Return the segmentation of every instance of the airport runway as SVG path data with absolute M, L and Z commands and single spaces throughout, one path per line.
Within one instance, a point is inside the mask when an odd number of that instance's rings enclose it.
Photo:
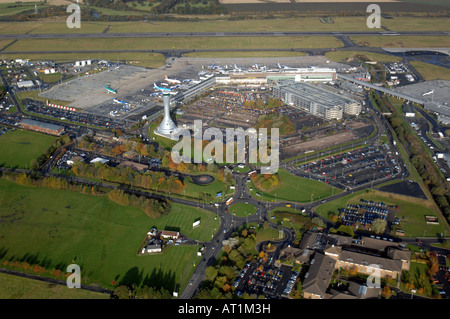
M 391 31 L 382 31 L 378 32 L 374 31 L 348 32 L 343 31 L 339 32 L 335 31 L 331 32 L 327 31 L 307 31 L 309 32 L 293 31 L 286 32 L 280 31 L 274 32 L 149 32 L 141 33 L 137 32 L 127 33 L 67 33 L 23 34 L 0 34 L 0 39 L 35 39 L 84 38 L 143 38 L 188 37 L 262 37 L 285 36 L 381 36 L 450 36 L 450 31 L 403 31 L 399 32 Z

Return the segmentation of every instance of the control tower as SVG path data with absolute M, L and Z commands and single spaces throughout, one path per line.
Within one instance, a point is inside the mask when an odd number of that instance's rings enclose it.
M 176 125 L 173 121 L 170 116 L 170 94 L 168 93 L 164 93 L 162 97 L 164 106 L 164 117 L 162 121 L 158 127 L 156 128 L 154 132 L 159 135 L 170 138 L 171 134 L 177 130 L 177 126 Z

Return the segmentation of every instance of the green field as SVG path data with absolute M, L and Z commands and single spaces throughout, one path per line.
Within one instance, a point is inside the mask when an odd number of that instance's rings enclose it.
M 162 217 L 153 221 L 154 225 L 157 229 L 174 228 L 179 228 L 179 231 L 190 238 L 202 241 L 209 241 L 216 231 L 220 226 L 220 219 L 212 212 L 198 208 L 186 206 L 174 203 L 172 203 L 172 208 L 170 214 Z M 200 218 L 200 225 L 194 229 L 191 225 Z
M 0 34 L 49 33 L 100 33 L 106 30 L 110 25 L 108 32 L 126 33 L 132 32 L 240 32 L 244 30 L 249 32 L 306 31 L 328 31 L 332 32 L 347 31 L 359 31 L 363 29 L 377 33 L 378 29 L 368 29 L 366 23 L 367 17 L 358 17 L 332 17 L 334 23 L 322 23 L 319 18 L 311 17 L 295 17 L 267 19 L 253 19 L 231 20 L 224 18 L 214 18 L 210 19 L 206 17 L 198 21 L 159 21 L 137 22 L 88 22 L 82 21 L 81 28 L 68 28 L 65 22 L 49 21 L 7 22 L 0 23 Z M 381 18 L 382 25 L 392 31 L 448 31 L 449 18 L 411 17 L 394 17 L 390 19 Z M 103 12 L 116 15 L 121 14 L 129 14 L 134 12 L 119 11 L 103 8 L 96 8 Z M 2 13 L 10 14 L 3 9 Z M 138 5 L 137 9 L 142 9 Z
M 236 216 L 243 217 L 249 216 L 255 214 L 257 209 L 254 205 L 245 203 L 235 203 L 230 205 L 228 209 L 229 213 L 230 213 Z
M 403 59 L 392 55 L 375 53 L 362 51 L 332 51 L 325 54 L 328 59 L 338 62 L 345 62 L 349 59 L 352 59 L 360 55 L 367 57 L 369 60 L 374 61 L 385 63 L 386 62 L 399 62 Z
M 0 166 L 19 168 L 30 168 L 30 161 L 37 158 L 41 155 L 45 153 L 47 149 L 51 146 L 56 137 L 29 131 L 19 130 L 11 131 L 11 130 L 0 136 Z
M 323 204 L 316 207 L 315 211 L 322 216 L 328 218 L 329 213 L 337 214 L 338 208 L 345 208 L 349 204 L 354 204 L 359 203 L 361 198 L 367 200 L 371 200 L 375 202 L 381 201 L 389 205 L 399 205 L 399 210 L 395 215 L 401 219 L 399 228 L 405 231 L 405 236 L 409 237 L 434 236 L 449 229 L 444 218 L 434 203 L 426 200 L 405 196 L 373 190 L 367 189 L 341 197 L 341 198 Z M 440 225 L 435 225 L 427 224 L 424 215 L 434 215 L 439 217 Z M 405 217 L 404 221 L 401 216 Z
M 108 294 L 98 293 L 82 289 L 70 289 L 66 286 L 47 283 L 42 281 L 25 278 L 8 274 L 0 273 L 0 299 L 109 299 L 110 297 Z
M 189 176 L 184 181 L 186 188 L 179 194 L 197 199 L 200 202 L 207 202 L 205 203 L 223 201 L 233 194 L 235 190 L 231 190 L 229 184 L 218 180 L 217 178 L 217 174 L 206 172 L 204 173 L 211 175 L 215 178 L 213 182 L 205 185 L 195 184 Z M 216 198 L 216 194 L 221 192 L 222 196 Z M 205 198 L 205 194 L 209 194 L 209 198 Z
M 14 41 L 8 40 L 0 40 L 0 50 L 1 50 L 8 45 Z
M 368 37 L 360 36 L 352 36 L 351 39 L 359 45 L 371 47 L 393 47 L 416 48 L 439 47 L 450 47 L 450 41 L 449 37 L 445 36 L 372 36 Z
M 251 193 L 254 198 L 261 199 L 265 201 L 291 201 L 303 203 L 320 200 L 342 191 L 325 183 L 309 179 L 296 176 L 283 169 L 279 169 L 278 172 L 279 182 L 277 186 L 269 192 L 258 191 L 253 182 L 249 183 L 253 189 Z M 263 196 L 259 196 L 255 194 L 258 193 Z
M 152 220 L 138 208 L 119 205 L 111 201 L 105 196 L 92 196 L 69 191 L 23 186 L 0 179 L 0 214 L 1 218 L 0 231 L 0 249 L 3 260 L 15 259 L 24 260 L 32 260 L 40 265 L 45 264 L 47 269 L 51 269 L 59 265 L 64 267 L 74 262 L 81 267 L 82 284 L 98 284 L 111 290 L 114 279 L 119 284 L 122 280 L 135 279 L 138 283 L 153 273 L 161 271 L 165 275 L 172 277 L 176 283 L 180 283 L 182 288 L 186 284 L 193 269 L 193 265 L 198 261 L 196 246 L 171 246 L 161 254 L 141 256 L 137 255 L 140 246 L 150 228 L 158 223 L 162 226 L 179 222 L 189 224 L 194 216 L 200 216 L 204 222 L 196 232 L 209 232 L 208 216 L 201 211 L 184 206 L 174 205 L 175 216 L 169 215 L 160 220 Z M 179 219 L 184 212 L 188 216 Z M 197 233 L 190 233 L 195 238 Z M 182 229 L 187 225 L 179 225 Z
M 443 80 L 450 81 L 450 70 L 447 68 L 434 65 L 429 63 L 417 61 L 411 61 L 410 64 L 423 76 L 426 81 L 429 81 L 439 79 Z
M 13 4 L 11 0 L 11 3 L 0 3 L 0 17 L 4 16 L 13 15 L 26 11 L 29 11 L 34 12 L 36 3 L 38 10 L 48 7 L 48 6 L 43 5 L 43 2 L 28 2 L 22 3 L 18 2 L 14 3 Z
M 214 49 L 218 50 L 223 49 L 268 49 L 315 48 L 342 47 L 343 43 L 334 37 L 324 36 L 319 37 L 307 36 L 298 37 L 286 36 L 272 37 L 178 37 L 160 38 L 156 39 L 152 38 L 112 38 L 60 39 L 23 39 L 19 40 L 7 48 L 4 53 L 11 52 L 22 52 L 41 51 L 44 47 L 46 51 L 81 51 L 85 50 L 102 51 L 113 50 L 119 48 L 125 48 L 128 50 L 160 50 L 183 49 L 191 50 Z

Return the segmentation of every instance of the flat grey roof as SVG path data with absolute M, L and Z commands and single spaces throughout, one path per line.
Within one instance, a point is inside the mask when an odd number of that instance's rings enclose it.
M 339 105 L 342 106 L 351 103 L 355 103 L 356 101 L 350 98 L 313 85 L 305 82 L 296 82 L 298 83 L 290 84 L 285 86 L 283 85 L 279 88 L 290 93 L 300 96 L 302 98 L 326 107 L 327 108 L 332 108 Z

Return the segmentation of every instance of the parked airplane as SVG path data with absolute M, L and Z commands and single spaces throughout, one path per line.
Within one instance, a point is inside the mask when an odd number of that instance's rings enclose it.
M 165 92 L 169 93 L 173 95 L 177 94 L 177 92 L 173 92 L 171 89 L 163 87 L 161 87 L 157 86 L 154 82 L 154 88 L 163 92 Z
M 109 93 L 117 94 L 117 91 L 110 88 L 105 84 L 105 88 L 108 92 Z
M 117 103 L 123 104 L 127 105 L 125 104 L 129 104 L 127 102 L 120 100 L 119 100 L 115 98 L 112 100 Z
M 176 79 L 171 79 L 166 76 L 168 75 L 165 75 L 165 79 L 166 81 L 171 83 L 172 84 L 179 84 L 182 82 Z
M 434 93 L 434 89 L 432 90 L 431 90 L 422 94 L 422 96 L 423 96 L 427 95 L 432 94 Z

